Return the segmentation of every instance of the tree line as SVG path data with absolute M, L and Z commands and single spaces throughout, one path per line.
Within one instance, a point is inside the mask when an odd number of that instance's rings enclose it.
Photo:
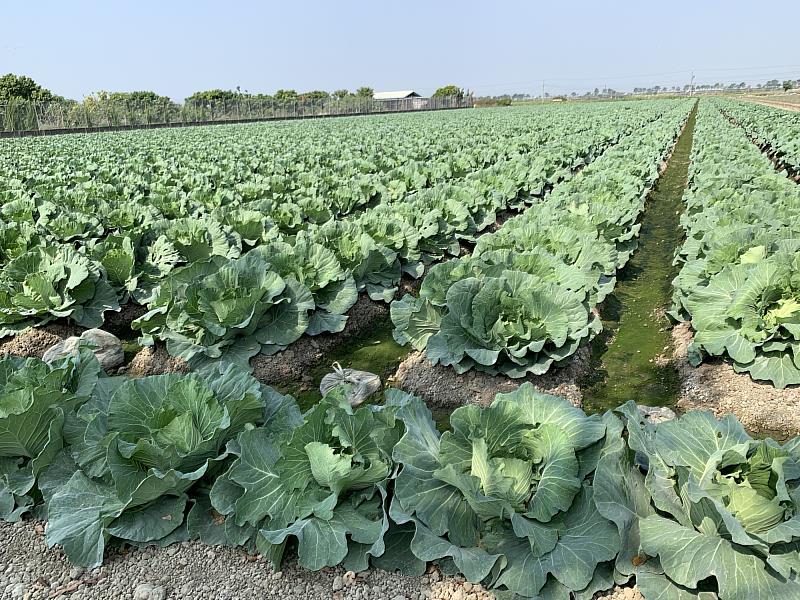
M 332 91 L 316 90 L 305 92 L 298 92 L 293 89 L 279 89 L 273 94 L 251 93 L 237 86 L 235 90 L 214 89 L 195 92 L 185 99 L 185 103 L 220 103 L 246 100 L 261 101 L 273 101 L 278 103 L 301 102 L 330 99 L 340 101 L 349 98 L 371 99 L 375 93 L 373 87 L 363 86 L 353 91 L 342 89 Z M 62 97 L 45 88 L 27 76 L 9 73 L 0 77 L 0 104 L 15 100 L 21 100 L 43 102 L 58 101 L 68 103 L 76 101 Z M 153 106 L 177 106 L 176 102 L 169 97 L 150 91 L 116 92 L 99 91 L 84 98 L 83 102 L 90 105 L 105 103 L 129 103 L 135 105 L 147 104 Z M 456 85 L 447 85 L 437 89 L 432 96 L 436 97 L 455 96 L 461 98 L 467 93 Z

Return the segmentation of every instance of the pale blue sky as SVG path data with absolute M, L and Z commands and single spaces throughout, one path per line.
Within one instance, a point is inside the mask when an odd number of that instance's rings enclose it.
M 280 88 L 333 90 L 368 85 L 378 90 L 415 89 L 425 94 L 450 81 L 484 95 L 517 92 L 540 93 L 543 79 L 550 94 L 609 86 L 622 91 L 636 86 L 685 84 L 693 67 L 699 82 L 759 81 L 800 77 L 800 43 L 797 36 L 800 8 L 799 0 L 763 2 L 728 0 L 652 2 L 569 1 L 544 3 L 515 0 L 440 2 L 315 0 L 275 2 L 151 1 L 40 0 L 4 3 L 0 25 L 0 71 L 27 74 L 57 93 L 78 99 L 96 90 L 125 91 L 147 88 L 180 100 L 194 91 L 219 87 L 271 93 Z

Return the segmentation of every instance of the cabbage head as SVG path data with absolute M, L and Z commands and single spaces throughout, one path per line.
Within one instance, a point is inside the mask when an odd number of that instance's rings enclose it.
M 66 419 L 89 397 L 101 372 L 99 364 L 90 349 L 82 349 L 74 355 L 50 365 L 36 358 L 21 358 L 6 356 L 0 358 L 0 520 L 15 521 L 31 509 L 41 496 L 37 486 L 37 478 L 64 446 L 63 427 Z
M 348 570 L 366 570 L 371 557 L 383 557 L 387 550 L 385 538 L 390 525 L 388 514 L 388 488 L 395 471 L 392 450 L 403 432 L 403 423 L 397 416 L 405 405 L 421 406 L 421 401 L 396 390 L 387 391 L 387 402 L 381 406 L 365 405 L 356 409 L 349 407 L 345 386 L 337 386 L 291 427 L 279 433 L 272 428 L 257 428 L 243 432 L 238 439 L 239 456 L 225 475 L 216 481 L 210 498 L 216 510 L 240 527 L 250 527 L 256 530 L 256 546 L 278 569 L 288 538 L 297 539 L 300 566 L 313 570 L 343 564 Z
M 59 318 L 67 318 L 80 326 L 89 328 L 102 326 L 105 311 L 119 311 L 118 298 L 108 281 L 103 266 L 67 245 L 36 246 L 6 263 L 0 271 L 0 337 L 14 334 L 32 326 L 39 326 Z
M 620 537 L 614 523 L 597 512 L 593 482 L 600 452 L 608 436 L 606 423 L 597 416 L 589 417 L 562 398 L 538 392 L 527 382 L 514 392 L 497 395 L 489 407 L 469 405 L 458 408 L 450 417 L 451 430 L 439 434 L 426 406 L 411 405 L 400 411 L 407 430 L 394 450 L 394 459 L 400 464 L 390 516 L 399 524 L 413 523 L 415 531 L 410 550 L 422 561 L 449 561 L 469 580 L 526 598 L 568 598 L 573 591 L 584 597 L 611 586 L 609 562 L 614 560 L 619 549 Z
M 145 343 L 157 339 L 165 341 L 168 352 L 198 366 L 219 360 L 247 367 L 250 358 L 260 352 L 275 353 L 300 338 L 309 326 L 309 315 L 315 306 L 311 291 L 292 277 L 282 278 L 255 249 L 237 260 L 217 256 L 174 270 L 164 279 L 148 305 L 148 312 L 131 325 L 143 332 Z
M 675 420 L 655 425 L 642 419 L 632 401 L 618 409 L 625 422 L 629 450 L 621 441 L 601 459 L 602 477 L 595 480 L 598 509 L 617 524 L 623 541 L 616 568 L 618 582 L 633 575 L 645 598 L 728 600 L 800 598 L 800 438 L 782 445 L 770 439 L 753 440 L 733 416 L 717 419 L 708 411 L 692 411 Z
M 599 323 L 589 320 L 589 314 L 584 305 L 581 296 L 544 280 L 538 276 L 519 271 L 503 271 L 499 277 L 470 277 L 454 282 L 446 292 L 447 313 L 441 318 L 440 331 L 427 340 L 427 356 L 434 363 L 451 366 L 460 374 L 472 368 L 492 373 L 501 373 L 516 378 L 523 377 L 529 373 L 544 374 L 553 363 L 573 354 L 581 342 L 597 330 Z
M 226 445 L 243 430 L 272 418 L 274 403 L 268 391 L 245 372 L 229 366 L 206 371 L 204 375 L 167 374 L 137 379 L 118 377 L 101 380 L 90 398 L 64 428 L 69 447 L 56 459 L 43 477 L 43 488 L 48 513 L 47 542 L 49 546 L 60 544 L 71 562 L 85 566 L 101 565 L 105 547 L 112 541 L 139 544 L 167 543 L 185 538 L 184 515 L 189 501 L 188 492 L 205 476 L 210 476 L 229 455 Z

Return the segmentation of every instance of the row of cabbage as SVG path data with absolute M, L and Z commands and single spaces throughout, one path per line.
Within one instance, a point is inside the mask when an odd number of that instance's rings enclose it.
M 528 382 L 512 393 L 498 394 L 490 406 L 465 405 L 451 414 L 449 430 L 439 432 L 424 402 L 399 390 L 386 390 L 384 404 L 350 408 L 345 387 L 336 388 L 303 415 L 291 397 L 281 395 L 233 367 L 202 374 L 153 376 L 140 379 L 104 376 L 90 350 L 49 365 L 36 359 L 0 358 L 0 519 L 15 521 L 29 513 L 45 519 L 48 546 L 60 545 L 72 563 L 89 567 L 102 564 L 106 548 L 171 544 L 191 539 L 258 552 L 279 569 L 288 545 L 295 546 L 301 567 L 314 570 L 339 565 L 358 572 L 369 566 L 420 574 L 431 561 L 495 590 L 499 597 L 589 600 L 595 593 L 635 579 L 646 600 L 800 599 L 800 438 L 784 443 L 752 439 L 731 416 L 718 421 L 708 412 L 693 412 L 657 426 L 642 418 L 633 402 L 603 415 L 588 416 L 562 398 L 538 393 Z
M 724 113 L 735 120 L 759 146 L 772 153 L 795 173 L 800 173 L 800 113 L 754 103 L 729 100 L 718 100 L 717 104 Z
M 748 372 L 754 379 L 771 381 L 778 388 L 800 383 L 800 187 L 781 173 L 776 172 L 772 163 L 749 139 L 742 129 L 730 123 L 718 110 L 723 104 L 702 103 L 694 139 L 688 186 L 684 198 L 688 208 L 680 220 L 688 238 L 675 259 L 682 268 L 674 282 L 673 317 L 690 322 L 695 334 L 689 349 L 689 361 L 697 365 L 707 356 L 729 356 L 736 372 Z
M 300 123 L 235 126 L 227 127 L 3 141 L 0 156 L 0 177 L 3 203 L 29 198 L 71 208 L 79 222 L 114 229 L 115 222 L 101 216 L 131 202 L 147 208 L 151 218 L 174 218 L 207 213 L 221 206 L 245 204 L 257 199 L 268 207 L 291 203 L 307 211 L 309 220 L 346 214 L 371 202 L 397 199 L 415 190 L 459 178 L 508 156 L 523 154 L 559 136 L 561 129 L 582 121 L 576 111 L 541 109 L 505 112 L 445 113 Z M 99 225 L 91 219 L 100 215 Z
M 157 338 L 166 342 L 169 353 L 197 363 L 221 359 L 245 364 L 257 352 L 275 353 L 303 335 L 342 331 L 348 310 L 363 290 L 376 300 L 390 301 L 404 272 L 419 277 L 426 263 L 459 252 L 459 242 L 471 239 L 495 222 L 498 211 L 539 197 L 555 183 L 571 176 L 574 166 L 589 162 L 609 144 L 660 115 L 668 103 L 617 110 L 614 118 L 592 116 L 571 126 L 572 135 L 475 171 L 460 181 L 436 185 L 396 201 L 387 201 L 342 218 L 325 217 L 320 225 L 303 222 L 308 215 L 289 202 L 278 208 L 298 217 L 278 224 L 261 201 L 219 207 L 207 214 L 191 214 L 189 205 L 179 218 L 148 219 L 148 207 L 129 201 L 108 214 L 99 213 L 94 226 L 79 219 L 71 208 L 31 198 L 10 201 L 1 208 L 8 220 L 2 238 L 8 259 L 0 273 L 0 335 L 6 335 L 65 316 L 84 327 L 100 326 L 104 313 L 130 301 L 148 306 L 146 314 L 134 323 L 148 344 Z M 48 237 L 49 226 L 82 229 L 76 236 Z
M 395 338 L 401 344 L 411 343 L 418 350 L 424 349 L 431 362 L 454 367 L 459 374 L 472 368 L 513 377 L 544 373 L 554 364 L 570 356 L 602 327 L 595 308 L 614 288 L 616 274 L 636 248 L 640 217 L 647 195 L 659 174 L 659 167 L 675 141 L 691 109 L 691 101 L 674 103 L 660 118 L 620 142 L 570 180 L 555 187 L 545 199 L 504 224 L 498 231 L 479 237 L 472 255 L 437 264 L 427 273 L 417 297 L 408 294 L 390 306 Z

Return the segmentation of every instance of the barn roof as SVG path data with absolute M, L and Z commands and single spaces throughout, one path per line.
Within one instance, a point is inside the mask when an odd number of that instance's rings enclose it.
M 373 98 L 376 100 L 385 100 L 400 99 L 414 97 L 419 97 L 421 95 L 412 90 L 402 90 L 400 91 L 394 91 L 378 92 L 374 93 Z

